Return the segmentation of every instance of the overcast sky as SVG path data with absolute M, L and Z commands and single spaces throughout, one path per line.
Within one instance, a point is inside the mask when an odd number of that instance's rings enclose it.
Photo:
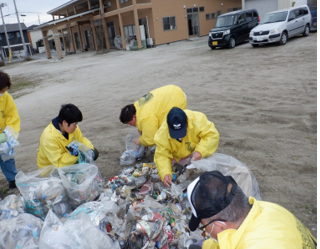
M 34 24 L 39 24 L 39 18 L 41 23 L 43 23 L 52 20 L 52 16 L 47 14 L 47 12 L 61 5 L 70 1 L 71 0 L 15 0 L 17 8 L 19 13 L 27 16 L 19 16 L 21 24 L 23 21 L 26 25 L 28 27 Z M 17 20 L 15 8 L 13 0 L 0 0 L 0 3 L 4 3 L 8 5 L 2 8 L 5 23 L 17 23 Z M 2 20 L 0 17 L 0 25 L 3 25 Z M 4 16 L 9 14 L 9 16 Z

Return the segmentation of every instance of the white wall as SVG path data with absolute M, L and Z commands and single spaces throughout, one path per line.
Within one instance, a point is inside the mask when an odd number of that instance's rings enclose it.
M 30 32 L 31 39 L 32 41 L 32 45 L 35 50 L 37 47 L 36 43 L 38 40 L 43 38 L 41 30 L 32 30 L 28 31 Z M 50 29 L 47 34 L 48 36 L 53 34 L 53 33 Z
M 293 1 L 294 2 L 298 0 L 242 0 L 242 8 L 244 9 L 248 9 L 253 8 L 257 9 L 260 17 L 262 19 L 266 13 L 277 10 L 292 7 L 292 6 Z

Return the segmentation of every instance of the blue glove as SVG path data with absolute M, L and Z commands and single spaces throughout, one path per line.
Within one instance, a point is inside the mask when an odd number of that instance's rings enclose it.
M 74 156 L 78 156 L 79 152 L 78 145 L 74 144 L 75 143 L 70 143 L 67 147 L 66 145 L 66 149 L 70 152 L 69 153 Z

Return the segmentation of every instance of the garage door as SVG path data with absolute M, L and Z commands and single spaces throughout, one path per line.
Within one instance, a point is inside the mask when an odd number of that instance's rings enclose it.
M 278 0 L 245 0 L 245 9 L 252 9 L 250 8 L 257 9 L 261 20 L 264 16 L 265 16 L 265 14 L 271 11 L 277 10 L 278 8 Z

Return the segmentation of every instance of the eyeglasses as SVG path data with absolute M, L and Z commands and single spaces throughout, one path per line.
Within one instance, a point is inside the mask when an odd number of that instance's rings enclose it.
M 215 221 L 219 221 L 224 222 L 227 220 L 213 220 L 211 221 L 205 225 L 198 228 L 201 230 L 205 229 L 206 227 Z

